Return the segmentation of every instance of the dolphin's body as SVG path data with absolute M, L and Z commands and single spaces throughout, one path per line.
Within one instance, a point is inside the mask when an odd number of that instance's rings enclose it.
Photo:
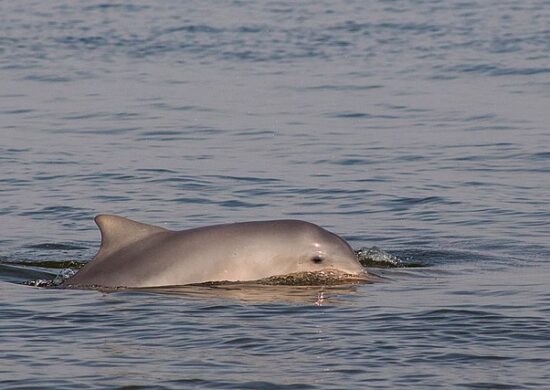
M 92 260 L 73 276 L 65 281 L 64 286 L 148 287 L 191 284 L 215 281 L 248 281 L 292 273 L 331 270 L 354 275 L 367 275 L 350 246 L 340 237 L 311 223 L 295 220 L 281 220 L 235 223 L 212 226 L 181 231 L 171 231 L 160 227 L 139 223 L 119 216 L 99 215 L 94 219 L 101 232 L 102 240 L 100 250 Z

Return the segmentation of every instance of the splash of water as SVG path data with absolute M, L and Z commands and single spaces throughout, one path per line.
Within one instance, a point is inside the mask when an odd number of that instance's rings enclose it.
M 37 287 L 55 287 L 59 286 L 67 279 L 74 275 L 77 271 L 71 268 L 65 268 L 60 271 L 55 277 L 54 279 L 43 279 L 29 280 L 22 283 L 25 285 Z
M 372 248 L 363 247 L 355 252 L 361 264 L 365 267 L 390 268 L 396 268 L 405 266 L 402 260 L 396 256 L 385 251 L 375 246 L 371 247 Z

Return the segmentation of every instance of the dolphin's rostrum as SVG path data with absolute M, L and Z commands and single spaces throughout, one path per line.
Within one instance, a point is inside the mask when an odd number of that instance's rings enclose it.
M 281 275 L 304 272 L 333 271 L 354 275 L 366 275 L 366 271 L 361 265 L 349 244 L 338 236 L 312 223 L 296 220 L 281 220 L 246 222 L 225 224 L 179 231 L 172 231 L 159 227 L 136 222 L 122 217 L 109 215 L 98 215 L 95 220 L 101 232 L 102 240 L 100 250 L 92 260 L 73 276 L 65 281 L 64 286 L 133 287 L 148 287 L 190 284 L 217 281 L 251 281 Z

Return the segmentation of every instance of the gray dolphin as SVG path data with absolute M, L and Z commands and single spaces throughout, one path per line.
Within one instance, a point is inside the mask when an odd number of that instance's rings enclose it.
M 366 271 L 361 265 L 349 244 L 338 236 L 314 224 L 297 220 L 280 220 L 234 223 L 211 226 L 180 231 L 172 231 L 159 227 L 133 221 L 122 217 L 109 215 L 99 215 L 94 219 L 101 232 L 101 246 L 95 257 L 73 276 L 64 281 L 64 286 L 147 287 L 182 285 L 218 281 L 253 281 L 278 275 L 329 270 L 354 275 L 366 275 Z

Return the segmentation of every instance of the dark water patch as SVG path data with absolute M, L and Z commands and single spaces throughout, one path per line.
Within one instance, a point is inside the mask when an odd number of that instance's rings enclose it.
M 493 264 L 498 260 L 499 256 L 484 252 L 450 249 L 416 248 L 412 249 L 402 249 L 394 250 L 391 252 L 405 263 L 416 264 L 420 266 L 440 266 L 457 264 L 459 263 L 466 264 L 470 262 L 484 262 L 488 264 Z
M 119 128 L 97 129 L 87 129 L 79 132 L 83 133 L 101 135 L 122 135 L 135 132 L 141 129 L 138 127 L 117 127 Z
M 53 280 L 56 274 L 55 272 L 50 272 L 39 267 L 35 267 L 25 263 L 21 264 L 16 262 L 11 262 L 0 261 L 0 280 L 3 281 L 13 283 L 22 283 L 29 280 Z
M 13 115 L 25 114 L 30 113 L 36 111 L 32 109 L 28 109 L 20 108 L 21 109 L 2 110 L 0 110 L 0 114 Z
M 203 205 L 212 204 L 216 204 L 216 202 L 208 198 L 190 197 L 180 197 L 176 198 L 170 200 L 174 202 L 182 204 L 198 204 Z
M 431 24 L 423 23 L 402 23 L 386 22 L 382 22 L 384 23 L 379 23 L 374 26 L 374 29 L 381 29 L 399 32 L 403 32 L 416 34 L 431 33 L 442 32 L 446 28 L 442 25 L 440 26 Z
M 268 54 L 253 50 L 231 50 L 220 52 L 220 59 L 230 62 L 236 62 L 234 61 L 256 63 L 279 62 L 283 63 L 292 59 L 308 58 L 313 57 L 322 57 L 322 54 L 312 49 L 312 50 L 294 53 L 284 51 Z
M 97 11 L 108 12 L 113 11 L 134 12 L 145 11 L 151 7 L 148 5 L 139 5 L 127 3 L 119 2 L 121 3 L 117 3 L 111 2 L 113 3 L 102 3 L 91 5 L 85 6 L 82 10 L 86 12 L 91 11 Z
M 248 202 L 237 200 L 227 200 L 229 201 L 216 202 L 223 207 L 230 208 L 252 208 L 265 207 L 269 205 L 266 203 L 258 203 Z
M 15 189 L 24 187 L 32 183 L 32 180 L 21 179 L 15 178 L 0 178 L 0 183 L 2 183 L 10 186 Z M 4 187 L 0 188 L 0 192 L 7 192 L 8 188 Z
M 211 204 L 218 205 L 223 207 L 232 208 L 249 208 L 264 207 L 268 205 L 264 203 L 247 202 L 235 199 L 231 200 L 221 201 L 211 200 L 213 199 L 194 197 L 195 198 L 187 197 L 180 197 L 172 199 L 172 201 L 181 204 L 197 204 L 206 205 Z
M 50 269 L 68 269 L 66 268 L 79 269 L 89 262 L 87 261 L 65 260 L 6 260 L 4 261 L 0 261 L 0 263 L 16 265 L 31 267 L 36 267 Z
M 95 199 L 99 200 L 104 201 L 107 203 L 123 202 L 127 202 L 131 200 L 131 197 L 127 196 L 107 195 L 97 195 L 96 194 Z
M 106 46 L 109 42 L 107 38 L 102 36 L 68 36 L 64 37 L 55 39 L 57 43 L 61 44 L 73 49 L 83 49 L 92 50 L 104 46 Z
M 354 20 L 347 20 L 345 22 L 330 26 L 328 28 L 329 31 L 344 31 L 350 33 L 355 33 L 360 32 L 366 34 L 368 34 L 373 27 L 373 24 L 369 23 L 360 23 Z
M 186 132 L 179 130 L 157 130 L 153 131 L 140 132 L 139 140 L 149 140 L 168 141 L 172 141 L 179 140 L 188 139 L 188 136 Z
M 346 159 L 345 159 L 334 161 L 335 164 L 346 166 L 365 165 L 373 164 L 374 162 L 375 161 L 364 158 L 348 158 Z M 354 156 L 349 156 L 352 157 Z
M 473 382 L 459 383 L 456 385 L 463 388 L 478 390 L 476 389 L 501 390 L 505 390 L 526 389 L 537 387 L 530 384 L 525 385 L 515 384 L 502 383 L 490 382 L 477 382 Z
M 29 75 L 24 77 L 23 80 L 34 81 L 50 83 L 67 83 L 73 81 L 73 79 L 69 77 L 50 74 L 42 74 L 44 75 L 36 74 L 32 74 L 34 75 Z
M 345 112 L 335 112 L 324 115 L 329 118 L 346 119 L 398 119 L 398 116 L 391 115 L 371 114 L 364 112 L 343 111 Z
M 53 260 L 29 259 L 11 259 L 5 258 L 0 260 L 0 281 L 4 281 L 38 287 L 51 287 L 58 286 L 66 279 L 71 276 L 79 269 L 88 263 L 88 261 L 68 260 L 57 259 Z
M 428 157 L 427 156 L 417 155 L 401 155 L 397 157 L 398 162 L 399 161 L 409 162 L 413 162 L 422 161 L 428 159 Z
M 256 139 L 268 137 L 273 137 L 277 134 L 275 130 L 267 130 L 251 129 L 249 130 L 245 130 L 235 133 L 236 136 L 253 137 L 255 137 L 252 139 Z
M 88 119 L 123 120 L 126 119 L 134 119 L 142 114 L 137 113 L 125 112 L 87 112 L 85 113 L 78 113 L 66 115 L 61 119 L 68 120 L 75 120 L 80 121 Z
M 248 182 L 258 184 L 268 184 L 281 182 L 281 179 L 264 177 L 244 176 L 239 176 L 217 175 L 204 175 L 210 178 L 226 180 L 238 182 Z
M 261 380 L 241 382 L 243 381 L 212 380 L 196 379 L 178 379 L 180 380 L 166 381 L 161 382 L 159 389 L 172 388 L 194 388 L 217 389 L 232 389 L 255 390 L 298 390 L 303 389 L 308 390 L 319 389 L 319 387 L 305 382 L 298 381 L 284 384 L 277 381 L 263 381 Z M 132 389 L 140 389 L 140 385 L 136 385 L 128 387 Z M 151 387 L 143 387 L 144 389 Z
M 550 152 L 537 152 L 539 153 L 534 153 L 528 156 L 530 160 L 537 161 L 541 161 L 550 160 Z
M 68 160 L 63 157 L 52 157 L 51 159 L 47 160 L 34 160 L 33 163 L 35 164 L 46 165 L 51 165 L 53 166 L 58 165 L 62 166 L 69 165 L 79 165 L 81 162 L 75 158 L 76 159 L 70 160 Z
M 39 65 L 35 64 L 27 64 L 23 63 L 19 62 L 21 63 L 16 63 L 0 64 L 0 69 L 9 71 L 12 70 L 18 71 L 39 69 L 40 67 Z M 0 48 L 0 53 L 2 53 L 2 48 Z
M 207 181 L 192 179 L 194 178 L 176 177 L 168 177 L 160 176 L 162 177 L 147 178 L 147 181 L 151 183 L 158 183 L 182 190 L 196 191 L 201 190 L 216 188 L 216 186 L 212 183 Z M 196 197 L 191 199 L 196 199 Z
M 519 150 L 519 145 L 515 143 L 509 142 L 488 142 L 490 143 L 484 142 L 475 143 L 467 142 L 469 143 L 457 144 L 453 144 L 445 145 L 445 149 L 463 149 L 474 148 L 485 149 L 500 150 Z
M 68 177 L 65 175 L 50 175 L 38 174 L 33 177 L 33 180 L 40 181 L 47 181 L 54 180 L 65 179 Z
M 418 316 L 424 320 L 438 320 L 455 319 L 467 317 L 468 318 L 474 319 L 477 321 L 490 321 L 488 320 L 497 321 L 505 319 L 502 315 L 486 311 L 469 309 L 464 309 L 456 308 L 450 309 L 444 308 L 446 309 L 439 309 L 427 311 Z
M 351 189 L 344 188 L 338 187 L 327 187 L 323 188 L 317 187 L 310 187 L 300 186 L 300 187 L 285 189 L 285 193 L 292 195 L 316 195 L 315 199 L 324 199 L 322 200 L 334 199 L 340 197 L 366 195 L 372 192 L 372 190 L 367 188 Z
M 342 112 L 338 113 L 331 113 L 327 115 L 328 117 L 337 118 L 341 118 L 360 119 L 365 119 L 372 118 L 373 116 L 367 113 L 357 112 Z
M 155 104 L 151 104 L 151 107 L 158 109 L 172 111 L 176 111 L 185 112 L 189 111 L 198 112 L 215 112 L 215 110 L 210 108 L 200 106 L 188 105 L 174 105 L 166 103 L 153 103 Z
M 550 73 L 550 67 L 546 68 L 502 68 L 494 71 L 491 75 L 498 76 L 525 76 L 543 74 Z
M 239 33 L 253 34 L 263 32 L 265 32 L 268 27 L 264 26 L 255 25 L 251 25 L 249 26 L 241 26 L 236 29 L 236 32 Z
M 456 73 L 476 74 L 492 76 L 529 76 L 550 73 L 550 68 L 546 67 L 542 67 L 538 68 L 534 67 L 528 68 L 507 68 L 492 64 L 460 64 L 444 69 L 440 69 L 445 72 Z
M 517 128 L 513 126 L 503 125 L 497 126 L 499 125 L 485 125 L 483 126 L 474 126 L 468 127 L 463 130 L 468 131 L 485 131 L 489 130 L 494 131 L 511 131 L 516 129 Z
M 485 354 L 481 354 L 477 352 L 473 353 L 461 353 L 453 352 L 451 353 L 444 353 L 433 356 L 434 359 L 440 360 L 445 362 L 445 364 L 449 364 L 466 363 L 471 364 L 475 362 L 479 363 L 479 361 L 496 361 L 498 362 L 510 360 L 514 360 L 516 358 L 512 356 L 495 355 Z
M 306 91 L 324 91 L 322 90 L 331 91 L 363 91 L 383 88 L 383 85 L 378 84 L 366 85 L 336 85 L 327 84 L 323 85 L 319 85 L 299 88 Z
M 247 197 L 265 197 L 279 192 L 276 188 L 266 188 L 268 189 L 263 188 L 259 189 L 254 187 L 254 188 L 237 189 L 232 193 L 235 195 Z
M 29 147 L 27 148 L 6 148 L 0 147 L 1 153 L 2 155 L 7 154 L 16 154 L 28 152 L 32 150 L 33 149 Z
M 68 206 L 47 206 L 39 209 L 23 211 L 19 214 L 22 216 L 30 216 L 36 218 L 43 219 L 47 218 L 56 219 L 61 218 L 75 220 L 79 220 L 88 219 L 90 214 L 91 210 L 80 208 L 76 208 Z
M 225 30 L 208 25 L 200 24 L 191 24 L 175 27 L 167 28 L 161 31 L 161 34 L 170 34 L 180 32 L 190 33 L 194 34 L 196 33 L 217 34 L 221 33 Z
M 156 130 L 140 132 L 137 138 L 138 141 L 146 141 L 150 140 L 165 141 L 186 140 L 191 141 L 196 141 L 205 140 L 211 137 L 224 133 L 225 130 L 204 126 L 187 126 L 183 129 L 175 130 Z
M 135 170 L 138 172 L 154 173 L 157 174 L 157 173 L 164 174 L 176 174 L 180 173 L 174 170 L 173 170 L 162 168 L 139 168 Z M 192 178 L 188 178 L 188 180 L 197 180 L 193 178 Z
M 59 251 L 67 251 L 84 250 L 88 248 L 72 244 L 60 243 L 41 243 L 39 244 L 32 244 L 27 246 L 27 248 L 34 249 L 44 250 Z
M 96 184 L 107 182 L 128 183 L 132 182 L 141 181 L 148 178 L 144 175 L 131 175 L 126 173 L 114 172 L 98 171 L 90 173 L 75 175 L 71 178 L 80 182 L 86 182 L 84 183 L 92 182 Z
M 456 205 L 461 202 L 452 201 L 439 196 L 429 196 L 427 197 L 402 197 L 391 199 L 386 202 L 390 206 L 392 210 L 396 211 L 400 211 L 405 210 L 419 206 L 427 205 L 431 204 L 446 205 Z
M 0 215 L 8 215 L 14 212 L 17 209 L 14 207 L 3 207 L 1 208 L 0 209 Z M 0 193 L 6 193 L 10 191 L 4 189 L 0 189 Z M 1 243 L 4 240 L 0 240 Z
M 73 128 L 56 128 L 48 129 L 47 131 L 52 134 L 69 134 L 92 135 L 123 135 L 135 132 L 141 128 L 135 127 L 128 127 L 106 128 L 99 128 L 95 127 L 93 128 L 81 128 L 77 129 Z
M 493 114 L 484 114 L 482 115 L 476 115 L 468 117 L 463 119 L 463 121 L 468 122 L 478 122 L 491 121 L 496 119 L 496 116 Z

